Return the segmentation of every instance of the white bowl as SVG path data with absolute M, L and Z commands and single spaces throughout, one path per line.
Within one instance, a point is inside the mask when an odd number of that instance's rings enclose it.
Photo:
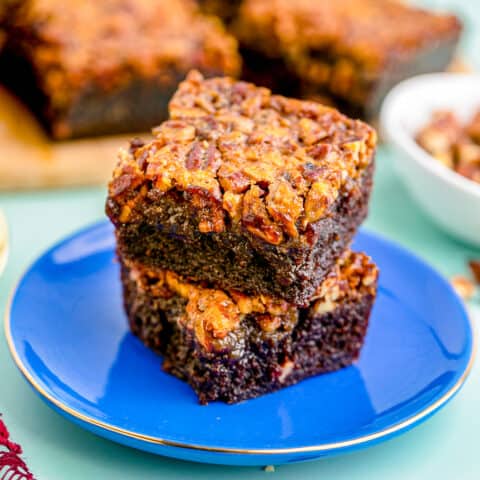
M 433 111 L 439 109 L 448 109 L 456 113 L 461 120 L 468 120 L 480 106 L 480 74 L 457 74 L 439 73 L 417 76 L 402 82 L 393 88 L 384 100 L 380 116 L 380 121 L 383 137 L 394 145 L 397 150 L 395 157 L 395 166 L 415 200 L 436 223 L 451 234 L 467 242 L 480 246 L 480 185 L 463 177 L 443 165 L 416 144 L 414 137 L 418 130 L 428 122 Z

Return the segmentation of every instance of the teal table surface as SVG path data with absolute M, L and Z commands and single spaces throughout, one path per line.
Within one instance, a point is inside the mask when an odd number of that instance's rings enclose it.
M 462 479 L 475 480 L 480 479 L 480 456 L 478 449 L 480 434 L 480 367 L 477 361 L 465 386 L 454 400 L 424 424 L 397 438 L 357 453 L 300 464 L 281 466 L 272 474 L 257 468 L 235 468 L 189 463 L 155 456 L 124 447 L 95 436 L 72 424 L 48 408 L 25 382 L 11 360 L 5 340 L 0 338 L 0 410 L 14 440 L 23 446 L 25 460 L 39 480 L 132 479 L 236 479 L 265 478 L 270 475 L 277 480 L 301 479 L 372 480 Z M 0 205 L 8 219 L 10 230 L 10 256 L 7 268 L 0 280 L 0 312 L 5 310 L 10 290 L 29 263 L 52 243 L 78 228 L 104 217 L 105 188 L 0 194 Z M 392 164 L 394 153 L 386 145 L 379 148 L 375 187 L 367 227 L 406 246 L 432 264 L 444 275 L 467 274 L 467 260 L 480 257 L 480 250 L 463 244 L 449 237 L 432 224 L 418 209 L 395 174 Z M 470 31 L 464 41 L 463 47 L 472 63 L 479 65 L 475 47 L 480 38 L 475 32 L 475 26 L 480 27 L 480 9 L 477 2 L 428 1 L 424 3 L 436 6 L 451 6 L 463 15 Z M 470 307 L 477 327 L 480 320 L 480 307 L 474 303 Z

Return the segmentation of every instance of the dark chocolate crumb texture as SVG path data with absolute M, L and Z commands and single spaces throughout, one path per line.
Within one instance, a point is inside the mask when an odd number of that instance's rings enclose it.
M 192 72 L 180 86 L 170 103 L 170 119 L 154 129 L 155 138 L 152 142 L 133 141 L 129 150 L 122 150 L 109 189 L 107 212 L 115 226 L 119 248 L 125 258 L 171 270 L 195 280 L 209 281 L 221 288 L 238 290 L 248 293 L 278 296 L 296 304 L 307 304 L 315 289 L 349 243 L 358 226 L 365 217 L 371 187 L 376 136 L 375 131 L 363 122 L 350 119 L 333 109 L 313 102 L 290 99 L 271 94 L 270 90 L 228 78 L 205 79 L 197 72 Z
M 306 308 L 299 308 L 280 299 L 266 296 L 247 296 L 239 292 L 213 289 L 207 283 L 192 283 L 168 270 L 154 269 L 124 259 L 120 256 L 125 305 L 132 331 L 150 348 L 164 356 L 163 368 L 191 384 L 202 403 L 219 400 L 231 403 L 264 394 L 295 383 L 309 376 L 338 369 L 349 365 L 358 357 L 367 329 L 371 307 L 375 298 L 378 272 L 376 267 L 366 255 L 347 250 L 320 285 Z

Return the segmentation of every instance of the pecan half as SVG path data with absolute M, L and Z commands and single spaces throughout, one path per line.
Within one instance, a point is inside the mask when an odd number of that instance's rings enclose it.
M 280 178 L 270 185 L 269 192 L 266 198 L 266 205 L 268 212 L 274 220 L 281 224 L 286 233 L 293 237 L 297 237 L 298 233 L 296 225 L 297 220 L 303 212 L 303 200 L 295 191 L 290 184 L 284 179 Z
M 305 215 L 308 222 L 311 223 L 318 221 L 322 217 L 333 202 L 334 202 L 338 195 L 338 191 L 333 188 L 330 183 L 324 180 L 317 180 L 312 185 L 307 195 L 305 202 Z
M 189 299 L 185 309 L 186 315 L 181 321 L 188 322 L 188 327 L 194 330 L 196 338 L 205 348 L 209 349 L 213 348 L 212 339 L 220 339 L 224 338 L 233 330 L 237 327 L 241 319 L 241 315 L 239 309 L 226 293 L 219 290 L 207 289 L 194 289 L 189 295 Z
M 265 205 L 263 201 L 264 191 L 259 187 L 254 185 L 246 192 L 243 199 L 242 216 L 242 223 L 249 232 L 274 245 L 280 244 L 283 239 L 283 234 L 281 228 L 270 219 Z

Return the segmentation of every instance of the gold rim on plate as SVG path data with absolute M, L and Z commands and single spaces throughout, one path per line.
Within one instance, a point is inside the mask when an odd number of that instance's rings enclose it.
M 10 294 L 5 313 L 5 333 L 9 349 L 15 363 L 25 378 L 38 393 L 42 397 L 66 414 L 89 425 L 139 441 L 147 442 L 151 444 L 214 453 L 252 455 L 276 455 L 302 453 L 319 453 L 327 451 L 337 450 L 369 443 L 402 431 L 424 419 L 444 405 L 456 394 L 465 382 L 472 368 L 476 354 L 477 340 L 474 325 L 468 311 L 467 316 L 471 329 L 473 341 L 471 353 L 466 369 L 456 383 L 435 402 L 413 416 L 392 426 L 374 433 L 362 436 L 349 440 L 310 446 L 283 448 L 249 449 L 196 445 L 164 439 L 134 432 L 96 419 L 80 412 L 68 406 L 43 389 L 33 377 L 21 360 L 15 348 L 11 333 L 10 316 L 11 306 L 15 292 L 23 277 L 22 276 Z

